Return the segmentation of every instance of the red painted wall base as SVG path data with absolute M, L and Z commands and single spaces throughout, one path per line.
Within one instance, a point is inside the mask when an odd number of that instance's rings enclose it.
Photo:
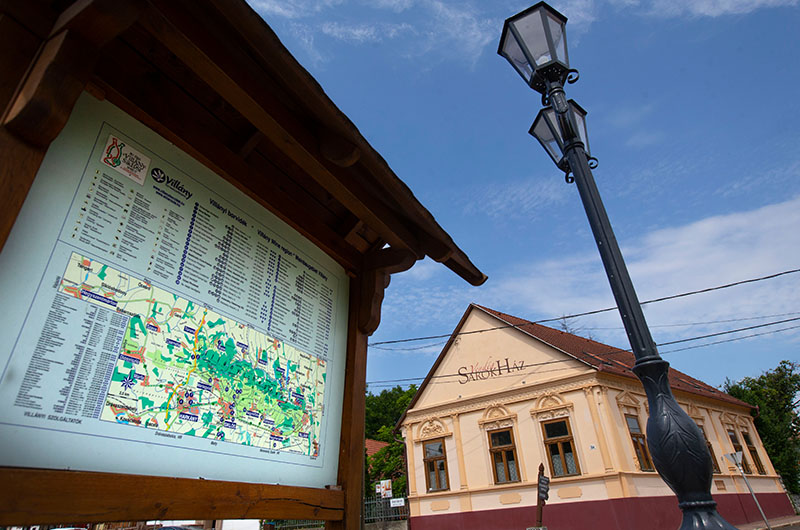
M 676 530 L 682 521 L 675 496 L 664 497 L 625 498 L 600 501 L 589 501 L 548 505 L 544 507 L 543 525 L 557 530 L 641 530 Z M 468 529 L 521 530 L 536 525 L 536 507 L 532 506 L 446 514 L 410 517 L 410 530 L 445 530 Z M 761 520 L 757 507 L 750 494 L 724 494 L 714 496 L 720 513 L 727 521 L 734 525 Z M 780 493 L 758 493 L 758 500 L 768 518 L 795 515 L 787 494 Z

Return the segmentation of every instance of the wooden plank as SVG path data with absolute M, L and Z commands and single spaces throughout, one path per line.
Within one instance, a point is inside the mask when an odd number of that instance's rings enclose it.
M 16 135 L 37 146 L 47 146 L 57 135 L 66 123 L 76 100 L 89 78 L 96 54 L 94 49 L 83 40 L 64 31 L 48 40 L 44 45 L 41 52 L 5 118 L 5 126 Z
M 57 18 L 58 14 L 54 9 L 55 2 L 51 2 L 44 0 L 29 0 L 25 1 L 13 0 L 0 0 L 0 12 L 8 15 L 30 31 L 41 40 L 46 39 L 50 33 L 53 26 Z
M 140 11 L 144 4 L 144 0 L 76 0 L 60 14 L 51 31 L 51 36 L 66 30 L 71 31 L 96 48 L 100 48 L 134 23 Z
M 285 182 L 287 176 L 279 174 L 279 169 L 266 163 L 254 150 L 247 162 L 226 146 L 240 136 L 218 121 L 179 87 L 142 62 L 141 57 L 123 43 L 114 42 L 105 48 L 101 57 L 101 62 L 107 55 L 120 59 L 127 67 L 123 70 L 98 72 L 95 82 L 107 92 L 107 99 L 164 136 L 214 171 L 234 184 L 311 240 L 350 271 L 356 270 L 361 260 L 361 254 L 336 233 L 330 223 L 338 218 L 302 189 Z
M 65 125 L 77 98 L 83 90 L 90 76 L 96 60 L 98 48 L 135 22 L 142 0 L 78 0 L 61 14 L 50 37 L 43 45 L 40 54 L 36 60 L 4 119 L 4 123 L 9 130 L 29 143 L 43 147 L 49 145 Z
M 341 520 L 343 516 L 344 493 L 336 490 L 219 481 L 73 471 L 63 471 L 15 468 L 0 468 L 0 525 L 58 524 L 67 521 L 79 523 L 164 519 L 258 519 L 265 518 L 294 519 Z
M 7 14 L 0 14 L 0 115 L 3 115 L 18 87 L 21 83 L 40 46 L 41 40 L 33 33 L 24 27 Z
M 347 357 L 345 371 L 345 390 L 341 428 L 338 480 L 345 494 L 344 500 L 345 512 L 343 521 L 328 522 L 325 528 L 337 530 L 361 530 L 363 500 L 363 481 L 365 450 L 364 448 L 367 347 L 367 335 L 359 330 L 358 321 L 360 306 L 363 302 L 361 290 L 361 275 L 350 282 L 350 294 L 347 345 Z
M 45 155 L 45 149 L 32 146 L 13 135 L 3 127 L 0 127 L 0 153 L 2 153 L 2 160 L 0 164 L 0 194 L 3 198 L 3 206 L 0 210 L 0 251 L 4 245 Z
M 420 258 L 425 255 L 419 250 L 416 238 L 395 212 L 385 207 L 377 197 L 366 195 L 364 190 L 344 184 L 331 169 L 335 165 L 316 155 L 319 148 L 316 141 L 302 141 L 296 127 L 291 132 L 287 127 L 288 119 L 278 120 L 275 116 L 277 106 L 268 92 L 259 88 L 258 74 L 265 75 L 257 63 L 251 68 L 237 68 L 236 61 L 246 58 L 241 49 L 232 53 L 225 49 L 226 42 L 208 38 L 208 34 L 221 20 L 199 25 L 192 17 L 194 8 L 187 10 L 180 2 L 155 0 L 158 9 L 147 9 L 140 18 L 142 25 L 166 46 L 253 123 L 270 141 L 281 149 L 305 171 L 333 194 L 340 202 L 374 228 L 393 246 L 412 249 Z M 172 14 L 168 18 L 162 12 Z

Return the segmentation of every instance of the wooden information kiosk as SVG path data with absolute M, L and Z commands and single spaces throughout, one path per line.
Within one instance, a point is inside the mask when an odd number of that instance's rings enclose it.
M 6 205 L 0 212 L 0 332 L 5 346 L 0 353 L 0 526 L 163 519 L 324 519 L 330 528 L 359 529 L 362 498 L 367 337 L 378 327 L 383 294 L 391 276 L 428 255 L 475 286 L 486 279 L 308 73 L 293 58 L 262 19 L 242 0 L 32 0 L 0 2 L 0 190 Z

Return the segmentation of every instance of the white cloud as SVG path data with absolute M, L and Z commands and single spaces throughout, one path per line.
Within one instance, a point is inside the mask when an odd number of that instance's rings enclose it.
M 743 14 L 752 12 L 759 9 L 783 6 L 798 6 L 798 0 L 653 0 L 648 9 L 651 14 L 668 17 L 681 16 L 685 14 L 696 16 L 708 16 L 713 17 L 732 14 Z
M 596 0 L 561 0 L 553 2 L 553 7 L 568 18 L 568 44 L 570 42 L 569 35 L 573 35 L 576 31 L 579 34 L 585 32 L 588 28 L 597 18 L 597 12 L 598 8 Z
M 800 196 L 789 201 L 735 214 L 716 216 L 683 226 L 657 230 L 623 250 L 635 286 L 641 300 L 645 300 L 751 278 L 796 268 L 800 258 Z M 593 254 L 534 263 L 499 280 L 493 287 L 497 292 L 492 298 L 510 301 L 524 315 L 558 315 L 575 313 L 614 305 L 599 258 Z M 776 314 L 800 310 L 800 279 L 793 274 L 781 278 L 645 306 L 650 325 L 717 320 L 747 316 Z M 619 319 L 614 313 L 587 320 L 598 325 L 619 326 Z M 682 332 L 680 328 L 668 328 L 657 332 L 663 339 Z M 620 330 L 614 338 L 616 343 L 625 344 L 624 335 Z M 716 330 L 721 326 L 704 326 L 703 329 Z
M 412 31 L 413 29 L 409 24 L 346 24 L 335 22 L 324 22 L 321 27 L 322 33 L 339 40 L 347 41 L 357 43 L 376 42 L 397 37 L 403 33 Z
M 711 217 L 686 225 L 656 230 L 622 249 L 639 297 L 642 301 L 757 277 L 797 268 L 800 255 L 800 196 L 787 201 L 752 210 Z M 448 333 L 471 301 L 521 317 L 533 319 L 555 317 L 615 306 L 598 253 L 593 248 L 585 253 L 513 265 L 493 275 L 485 286 L 475 289 L 457 281 L 448 284 L 400 276 L 389 286 L 383 308 L 383 320 L 386 324 L 382 338 L 401 338 L 415 335 L 420 323 L 436 326 L 430 333 Z M 663 327 L 667 324 L 703 322 L 796 312 L 800 310 L 800 274 L 789 274 L 782 277 L 643 306 L 657 342 L 750 325 L 759 321 L 694 325 L 690 327 Z M 575 329 L 600 327 L 613 329 L 591 331 L 597 340 L 620 346 L 628 344 L 617 313 L 613 311 L 569 321 Z M 558 321 L 548 324 L 558 328 Z M 786 333 L 799 335 L 800 330 Z
M 431 52 L 449 59 L 463 60 L 471 64 L 475 64 L 488 44 L 494 42 L 498 39 L 501 25 L 500 21 L 485 17 L 469 5 L 462 3 L 450 3 L 440 0 L 426 0 L 423 5 L 430 18 L 424 26 L 425 39 L 420 42 L 421 47 L 416 54 L 423 54 Z
M 402 274 L 403 279 L 416 282 L 429 280 L 445 268 L 442 265 L 428 258 L 423 260 L 418 262 L 410 269 Z
M 251 6 L 268 21 L 272 16 L 292 19 L 306 17 L 336 6 L 340 5 L 346 0 L 248 0 Z
M 664 139 L 663 133 L 656 131 L 638 131 L 631 136 L 626 142 L 627 146 L 635 148 L 642 148 L 647 147 L 661 143 Z
M 509 219 L 514 220 L 535 218 L 546 207 L 563 202 L 569 196 L 570 188 L 564 185 L 564 180 L 553 175 L 543 179 L 532 178 L 501 184 L 493 181 L 480 188 L 471 191 L 465 209 L 466 213 L 487 216 L 494 219 Z
M 297 23 L 292 23 L 290 26 L 290 31 L 313 64 L 318 64 L 324 62 L 325 58 L 315 45 L 315 33 L 308 25 Z
M 387 9 L 399 13 L 409 9 L 415 4 L 414 0 L 368 0 L 364 3 L 371 7 L 381 9 Z

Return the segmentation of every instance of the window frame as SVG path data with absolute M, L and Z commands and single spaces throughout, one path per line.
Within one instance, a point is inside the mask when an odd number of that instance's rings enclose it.
M 713 472 L 715 474 L 720 474 L 721 472 L 718 462 L 717 462 L 715 453 L 712 445 L 708 438 L 703 425 L 696 422 L 702 433 L 712 460 Z
M 641 427 L 641 423 L 637 414 L 624 413 L 623 417 L 625 424 L 630 436 L 633 447 L 635 460 L 639 465 L 639 471 L 646 472 L 656 472 L 647 444 L 646 436 Z M 630 424 L 628 422 L 628 418 L 635 419 L 639 432 L 637 433 L 632 432 Z
M 426 486 L 426 492 L 432 493 L 434 492 L 449 491 L 450 487 L 449 475 L 449 471 L 447 463 L 447 452 L 446 450 L 445 437 L 422 441 L 423 468 L 425 476 Z M 442 451 L 442 456 L 427 457 L 426 446 L 435 443 L 441 443 Z M 436 463 L 440 461 L 444 463 L 445 479 L 446 483 L 443 488 L 439 483 L 440 479 Z M 433 463 L 435 471 L 434 475 L 438 488 L 431 488 L 428 466 L 429 463 Z
M 745 474 L 753 474 L 748 462 L 748 460 L 745 456 L 745 454 L 741 440 L 737 431 L 734 427 L 730 426 L 726 428 L 729 439 L 733 447 L 734 453 L 739 452 L 742 454 L 741 463 L 742 469 Z
M 577 476 L 581 475 L 581 471 L 573 435 L 569 418 L 558 418 L 541 422 L 543 440 L 552 478 Z M 567 434 L 562 436 L 548 437 L 545 426 L 551 424 L 560 422 L 565 422 L 567 429 Z M 568 468 L 563 447 L 563 443 L 569 443 L 572 449 L 573 459 L 576 470 L 576 472 L 572 473 L 566 472 Z M 558 475 L 556 474 L 550 449 L 551 445 L 557 445 L 562 467 L 565 473 Z
M 517 455 L 513 427 L 505 427 L 487 431 L 489 450 L 490 464 L 495 485 L 500 485 L 521 482 L 521 472 L 519 464 L 519 460 Z M 492 435 L 497 434 L 502 432 L 509 432 L 511 443 L 507 445 L 494 446 L 492 440 Z M 498 480 L 497 472 L 497 468 L 495 464 L 495 454 L 500 454 L 507 479 L 502 482 Z M 510 450 L 513 455 L 513 460 L 517 478 L 514 480 L 510 480 L 509 466 L 506 454 Z
M 759 475 L 767 475 L 766 470 L 757 452 L 757 448 L 753 442 L 748 430 L 741 430 L 740 433 L 743 441 L 748 450 L 749 455 Z

